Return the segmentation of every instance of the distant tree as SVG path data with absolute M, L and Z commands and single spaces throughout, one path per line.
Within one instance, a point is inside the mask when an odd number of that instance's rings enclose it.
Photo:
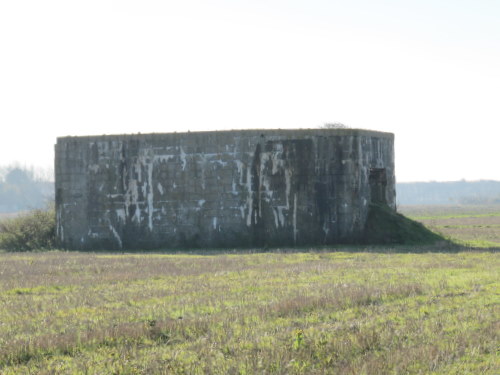
M 53 182 L 41 179 L 35 177 L 35 172 L 33 168 L 22 168 L 17 166 L 1 167 L 3 178 L 0 182 L 0 212 L 16 212 L 29 210 L 44 207 L 48 202 L 53 200 Z
M 16 185 L 18 186 L 31 184 L 33 180 L 33 175 L 27 170 L 16 167 L 7 172 L 7 173 L 5 177 L 5 183 L 12 185 Z

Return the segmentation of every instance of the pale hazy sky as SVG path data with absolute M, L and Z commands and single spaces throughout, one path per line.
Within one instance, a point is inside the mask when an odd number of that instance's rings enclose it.
M 250 128 L 314 127 L 329 122 L 341 122 L 349 126 L 394 132 L 396 136 L 396 173 L 398 181 L 500 179 L 499 153 L 500 133 L 500 0 L 187 0 L 171 1 L 149 0 L 59 0 L 0 0 L 0 165 L 18 162 L 24 165 L 47 167 L 53 164 L 53 146 L 57 136 L 99 134 L 162 132 Z

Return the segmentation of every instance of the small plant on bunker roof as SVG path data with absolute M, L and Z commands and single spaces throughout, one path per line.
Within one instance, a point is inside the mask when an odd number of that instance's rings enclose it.
M 331 123 L 324 123 L 322 127 L 322 128 L 331 129 L 346 129 L 350 127 L 340 122 L 333 122 Z

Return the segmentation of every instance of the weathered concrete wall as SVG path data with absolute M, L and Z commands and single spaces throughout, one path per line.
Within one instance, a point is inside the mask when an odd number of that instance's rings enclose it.
M 256 130 L 58 138 L 56 149 L 56 192 L 57 234 L 62 247 L 70 249 L 128 249 L 269 246 L 324 244 L 354 241 L 362 236 L 370 200 L 384 201 L 395 208 L 393 134 L 347 129 L 309 129 L 305 130 Z

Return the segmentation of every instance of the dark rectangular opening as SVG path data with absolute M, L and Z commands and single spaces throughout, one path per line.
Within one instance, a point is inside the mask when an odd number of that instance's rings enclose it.
M 386 168 L 372 168 L 370 170 L 369 179 L 371 198 L 372 203 L 387 203 L 386 197 L 387 179 Z

